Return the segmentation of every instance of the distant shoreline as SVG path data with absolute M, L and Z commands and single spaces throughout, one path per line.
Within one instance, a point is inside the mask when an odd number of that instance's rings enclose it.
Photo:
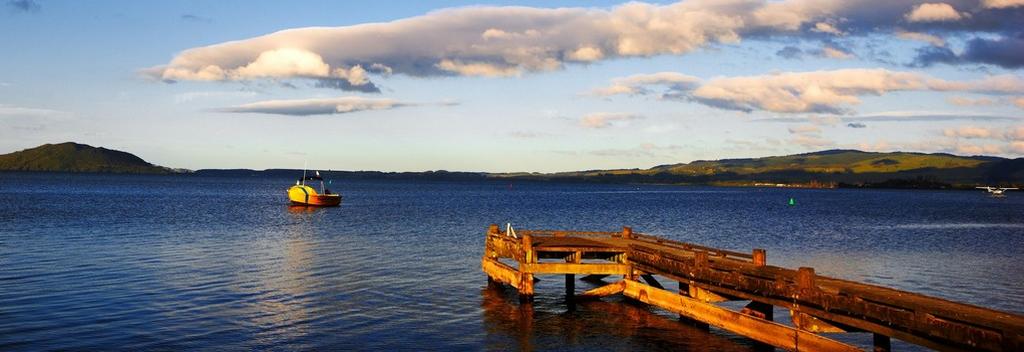
M 915 180 L 892 180 L 878 184 L 864 184 L 834 183 L 822 185 L 812 185 L 796 183 L 772 182 L 726 182 L 692 183 L 681 182 L 675 183 L 653 182 L 615 182 L 604 180 L 592 180 L 576 178 L 524 178 L 500 176 L 503 174 L 434 171 L 422 172 L 339 171 L 320 171 L 325 179 L 345 180 L 394 181 L 419 181 L 461 183 L 470 182 L 487 182 L 500 184 L 521 182 L 534 183 L 596 184 L 619 185 L 642 185 L 692 187 L 808 189 L 888 189 L 911 190 L 976 190 L 974 185 L 959 185 L 928 182 L 915 182 Z M 69 171 L 40 171 L 0 170 L 0 174 L 32 174 L 100 176 L 177 177 L 224 178 L 262 178 L 293 179 L 303 172 L 298 169 L 245 170 L 202 169 L 186 173 L 81 172 Z
M 916 189 L 968 189 L 977 186 L 1024 187 L 1024 158 L 1011 159 L 986 156 L 961 156 L 939 153 L 888 152 L 884 153 L 853 150 L 825 150 L 816 152 L 790 155 L 740 159 L 700 160 L 687 163 L 667 164 L 644 169 L 591 170 L 553 173 L 519 172 L 492 173 L 484 172 L 454 172 L 443 170 L 415 172 L 349 171 L 319 170 L 324 177 L 339 179 L 412 180 L 452 181 L 549 182 L 621 184 L 698 185 L 730 187 Z M 170 168 L 152 164 L 130 153 L 70 142 L 56 144 L 48 144 L 0 156 L 0 171 L 184 175 L 189 176 L 266 177 L 296 178 L 304 171 L 296 169 L 211 169 L 191 170 Z

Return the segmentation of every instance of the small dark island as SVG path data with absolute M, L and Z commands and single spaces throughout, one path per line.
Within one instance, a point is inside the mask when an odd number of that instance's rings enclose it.
M 130 153 L 71 142 L 55 144 L 45 144 L 37 147 L 2 155 L 0 155 L 0 171 L 53 172 L 101 173 L 144 174 L 166 174 L 175 173 L 175 170 L 152 164 Z

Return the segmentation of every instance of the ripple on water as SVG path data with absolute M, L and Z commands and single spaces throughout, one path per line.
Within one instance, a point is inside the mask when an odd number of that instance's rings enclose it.
M 236 350 L 478 350 L 543 349 L 566 350 L 752 350 L 750 341 L 715 330 L 710 334 L 676 323 L 671 314 L 616 299 L 567 306 L 562 298 L 562 278 L 541 278 L 536 303 L 523 307 L 509 291 L 487 289 L 479 264 L 486 224 L 510 222 L 520 228 L 616 230 L 627 224 L 637 231 L 741 251 L 765 247 L 771 265 L 813 266 L 822 274 L 870 282 L 1016 312 L 1024 306 L 1024 272 L 1019 266 L 1024 246 L 1024 196 L 995 201 L 969 192 L 930 192 L 720 188 L 529 183 L 476 183 L 347 181 L 334 184 L 347 197 L 341 207 L 332 209 L 295 209 L 282 204 L 282 187 L 294 181 L 287 179 L 5 174 L 0 180 L 0 344 L 0 350 L 78 349 L 171 350 L 201 349 Z M 849 342 L 865 346 L 865 337 L 851 334 Z M 796 207 L 785 205 L 790 197 L 798 199 Z M 579 291 L 596 285 L 578 282 Z

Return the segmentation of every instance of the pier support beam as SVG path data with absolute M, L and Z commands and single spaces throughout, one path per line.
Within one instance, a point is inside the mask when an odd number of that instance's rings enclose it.
M 755 301 L 752 301 L 744 307 L 741 311 L 741 313 L 757 317 L 764 320 L 773 321 L 774 316 L 773 311 L 773 306 L 769 304 Z
M 533 302 L 534 296 L 534 280 L 533 273 L 524 271 L 523 270 L 524 265 L 520 265 L 520 277 L 521 283 L 519 287 L 519 301 L 524 303 L 527 302 Z M 533 248 L 532 241 L 532 237 L 528 234 L 523 236 L 522 245 L 524 252 L 524 263 L 536 263 L 536 254 Z
M 873 333 L 873 347 L 874 345 L 873 352 L 891 352 L 891 340 L 889 336 Z
M 693 319 L 686 315 L 679 313 L 678 320 L 683 323 L 705 331 L 710 330 L 710 324 L 697 320 Z M 690 287 L 688 283 L 680 281 L 678 284 L 678 294 L 685 297 L 690 297 Z
M 575 293 L 575 274 L 565 274 L 565 293 L 566 299 L 571 301 Z

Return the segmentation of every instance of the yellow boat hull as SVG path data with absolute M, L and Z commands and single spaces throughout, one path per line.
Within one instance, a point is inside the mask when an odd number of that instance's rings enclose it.
M 339 194 L 319 194 L 312 187 L 301 185 L 296 185 L 288 189 L 287 193 L 291 204 L 313 206 L 339 206 L 342 198 Z

